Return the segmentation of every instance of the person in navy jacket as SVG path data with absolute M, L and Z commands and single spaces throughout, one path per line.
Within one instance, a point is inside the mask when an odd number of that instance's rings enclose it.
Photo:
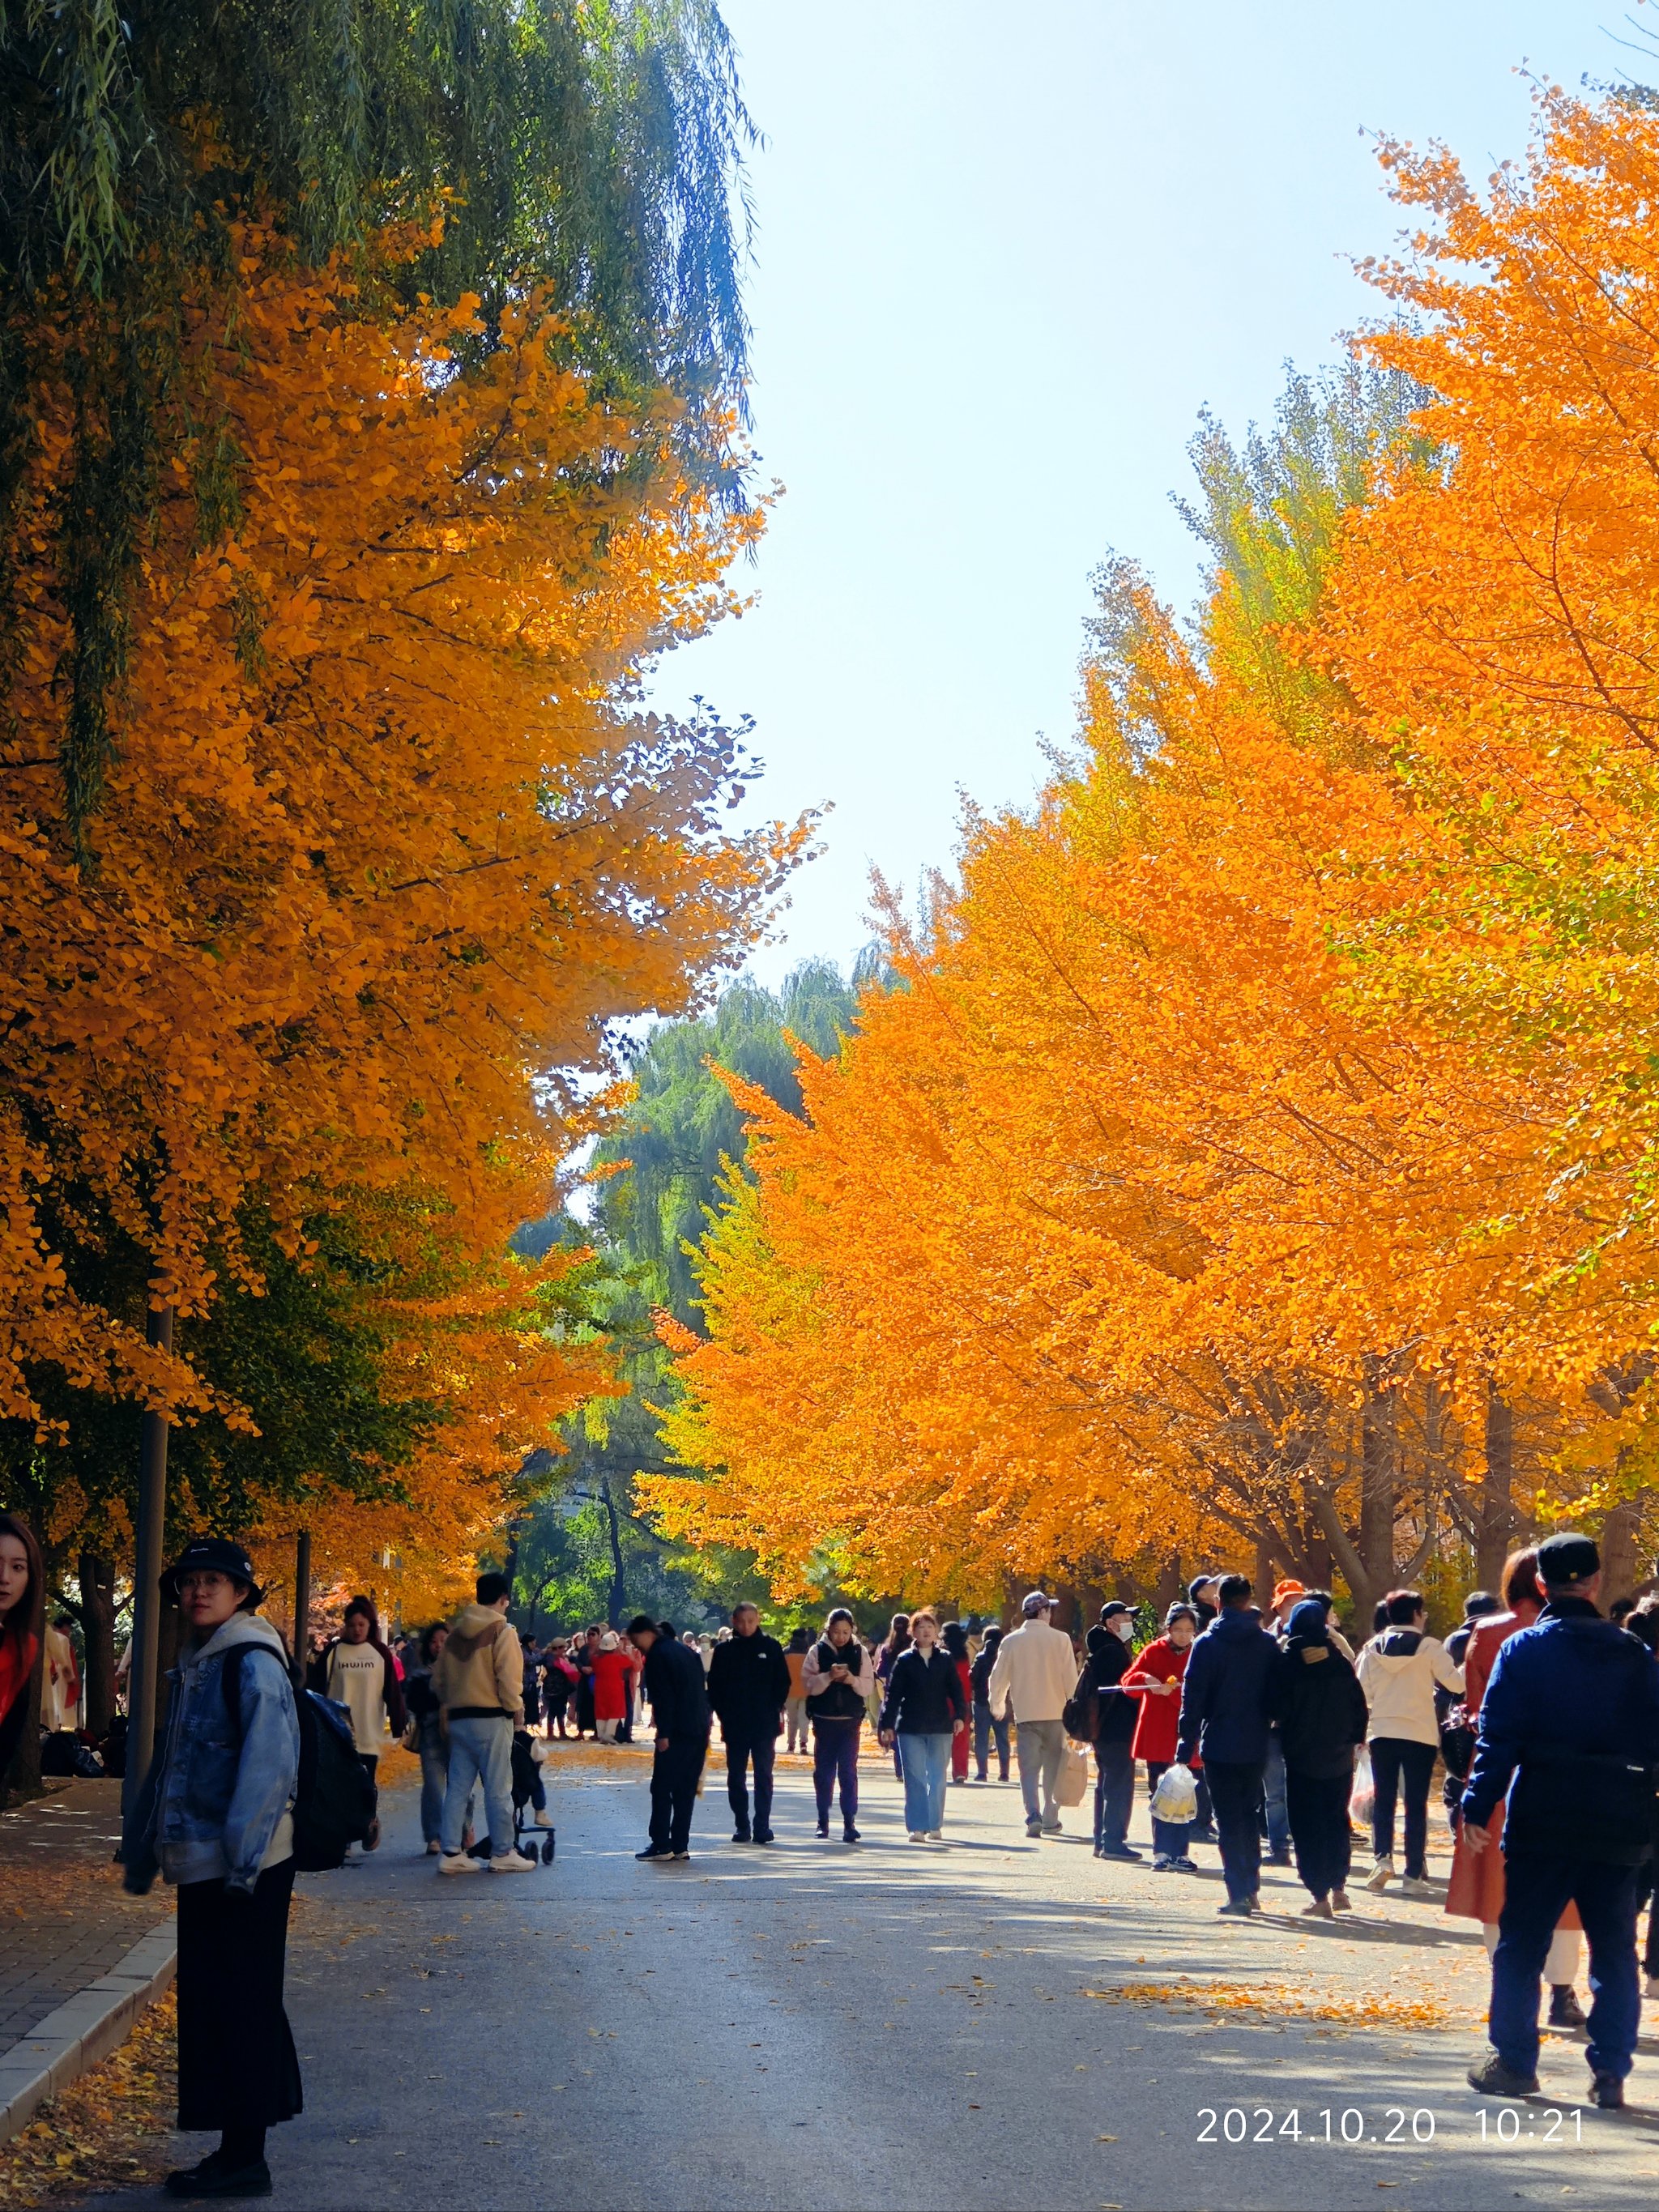
M 1635 1934 L 1640 1868 L 1654 1845 L 1655 1773 L 1659 1767 L 1659 1663 L 1641 1643 L 1598 1613 L 1601 1561 L 1594 1541 L 1580 1534 L 1556 1534 L 1539 1547 L 1536 1566 L 1547 1602 L 1534 1625 L 1513 1635 L 1501 1648 L 1480 1707 L 1476 1750 L 1461 1809 L 1469 1847 L 1489 1848 L 1485 1831 L 1499 1801 L 1504 1801 L 1505 1896 L 1492 1966 L 1489 2055 L 1468 2077 L 1482 2094 L 1521 2097 L 1535 2093 L 1541 1975 L 1551 1937 L 1567 1903 L 1577 1904 L 1589 1948 L 1591 1996 L 1587 2049 L 1594 2104 L 1622 2106 L 1640 2019 Z
M 1277 1642 L 1259 1623 L 1249 1577 L 1235 1573 L 1222 1577 L 1218 1587 L 1220 1610 L 1194 1644 L 1183 1680 L 1177 1758 L 1188 1765 L 1195 1751 L 1201 1756 L 1215 1817 L 1229 1899 L 1218 1910 L 1223 1917 L 1246 1917 L 1255 1911 L 1261 1862 L 1261 1822 L 1269 1727 L 1269 1698 L 1278 1659 Z

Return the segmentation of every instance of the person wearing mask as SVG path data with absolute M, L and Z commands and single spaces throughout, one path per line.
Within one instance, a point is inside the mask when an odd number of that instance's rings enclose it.
M 908 1613 L 897 1613 L 891 1616 L 888 1634 L 876 1656 L 875 1671 L 878 1686 L 884 1698 L 896 1661 L 910 1644 L 910 1617 Z M 902 1770 L 898 1751 L 895 1746 L 893 1755 L 896 1775 L 902 1780 Z M 875 1724 L 879 1734 L 880 1723 L 878 1706 Z
M 593 1710 L 596 1739 L 602 1743 L 615 1743 L 630 1708 L 633 1682 L 633 1666 L 630 1654 L 623 1649 L 623 1641 L 613 1629 L 603 1630 L 592 1658 Z
M 341 1637 L 326 1646 L 321 1665 L 323 1694 L 345 1706 L 349 1714 L 356 1747 L 373 1791 L 388 1727 L 394 1739 L 403 1734 L 406 1716 L 403 1688 L 392 1656 L 381 1637 L 376 1607 L 367 1595 L 356 1595 L 346 1605 Z M 371 1851 L 379 1846 L 379 1821 L 375 1818 L 363 1840 L 363 1850 Z
M 665 1638 L 649 1615 L 641 1613 L 629 1621 L 629 1638 L 642 1656 L 645 1692 L 652 1709 L 655 1736 L 650 1790 L 651 1810 L 647 1848 L 635 1855 L 641 1861 L 688 1861 L 690 1825 L 699 1783 L 708 1755 L 711 1719 L 707 1677 L 700 1656 L 672 1638 Z
M 731 1640 L 717 1647 L 708 1681 L 708 1698 L 720 1723 L 726 1754 L 728 1796 L 734 1820 L 733 1843 L 769 1844 L 774 1841 L 771 1817 L 776 1744 L 783 1726 L 782 1713 L 791 1689 L 789 1672 L 781 1646 L 761 1630 L 757 1607 L 744 1601 L 732 1609 Z M 754 1806 L 751 1828 L 748 1773 L 752 1763 L 754 1783 Z
M 1155 1796 L 1158 1781 L 1176 1759 L 1182 1686 L 1198 1627 L 1198 1616 L 1193 1606 L 1179 1601 L 1168 1608 L 1163 1633 L 1146 1646 L 1125 1674 L 1120 1685 L 1122 1693 L 1139 1706 L 1131 1750 L 1134 1758 L 1146 1763 L 1150 1796 Z M 1193 1823 L 1168 1823 L 1152 1815 L 1153 1871 L 1197 1871 L 1188 1851 Z M 1196 1758 L 1193 1763 L 1195 1777 L 1200 1770 Z
M 1464 1678 L 1437 1639 L 1426 1634 L 1426 1608 L 1419 1592 L 1401 1589 L 1390 1592 L 1385 1600 L 1388 1625 L 1361 1650 L 1356 1670 L 1370 1708 L 1369 1747 L 1374 1782 L 1373 1867 L 1365 1886 L 1378 1892 L 1395 1878 L 1394 1838 L 1396 1802 L 1403 1785 L 1406 1869 L 1400 1887 L 1408 1897 L 1433 1894 L 1426 1878 L 1427 1801 L 1441 1733 L 1435 1700 L 1436 1686 L 1461 1694 Z
M 789 1693 L 785 1705 L 785 1751 L 805 1753 L 808 1747 L 808 1718 L 803 1679 L 805 1658 L 812 1647 L 811 1634 L 805 1626 L 799 1626 L 793 1631 L 784 1655 L 789 1678 Z
M 973 1695 L 971 1681 L 972 1663 L 966 1627 L 959 1621 L 945 1623 L 941 1633 L 941 1646 L 957 1669 L 963 1692 L 965 1708 L 971 1715 Z M 968 1778 L 971 1746 L 970 1730 L 962 1730 L 953 1735 L 951 1747 L 951 1782 L 963 1784 Z
M 980 1650 L 971 1664 L 970 1679 L 975 1778 L 981 1784 L 988 1779 L 988 1754 L 993 1736 L 997 1747 L 1000 1782 L 1006 1784 L 1010 1774 L 1010 1723 L 1006 1704 L 994 1709 L 988 1695 L 989 1683 L 1002 1633 L 1000 1625 L 991 1624 L 984 1631 Z
M 301 1732 L 287 1650 L 280 1634 L 255 1611 L 263 1598 L 247 1553 L 231 1540 L 203 1538 L 188 1544 L 161 1585 L 179 1608 L 185 1632 L 178 1663 L 170 1672 L 167 1715 L 150 1770 L 125 1820 L 120 1854 L 126 1891 L 145 1896 L 159 1872 L 177 1891 L 178 2126 L 182 2132 L 219 2131 L 220 2145 L 192 2167 L 170 2172 L 163 2185 L 169 2196 L 189 2199 L 270 2195 L 272 2185 L 264 2151 L 267 2130 L 299 2115 L 303 2103 L 299 2060 L 283 2005 L 286 1937 L 295 1873 L 292 1807 L 298 1784 Z
M 1252 1585 L 1248 1577 L 1235 1572 L 1219 1579 L 1218 1616 L 1195 1641 L 1183 1680 L 1176 1757 L 1190 1765 L 1194 1753 L 1201 1755 L 1213 1808 L 1228 1897 L 1219 1911 L 1223 1917 L 1249 1917 L 1256 1907 L 1259 1884 L 1262 1783 L 1268 1735 L 1267 1696 L 1279 1652 L 1274 1639 L 1261 1625 L 1251 1605 Z
M 1365 1740 L 1369 1711 L 1352 1664 L 1334 1647 L 1323 1605 L 1304 1598 L 1290 1610 L 1268 1702 L 1284 1758 L 1287 1818 L 1298 1874 L 1311 1899 L 1304 1913 L 1327 1919 L 1350 1907 L 1346 1887 L 1352 1846 L 1349 1808 L 1358 1746 Z
M 506 1618 L 512 1588 L 506 1574 L 490 1571 L 477 1578 L 475 1602 L 462 1608 L 453 1620 L 434 1667 L 433 1683 L 448 1741 L 448 1759 L 441 1832 L 440 1875 L 458 1875 L 489 1870 L 501 1874 L 530 1870 L 537 1863 L 517 1850 L 512 1800 L 511 1764 L 513 1732 L 521 1724 L 521 1653 L 518 1636 Z M 472 1857 L 464 1847 L 467 1806 L 476 1786 L 481 1788 L 492 1842 L 489 1862 Z
M 814 1737 L 814 1775 L 817 1835 L 827 1838 L 835 1790 L 839 1781 L 844 1842 L 850 1844 L 861 1840 L 855 1821 L 858 1801 L 857 1765 L 860 1734 L 875 1680 L 872 1662 L 856 1636 L 854 1618 L 848 1609 L 837 1607 L 829 1614 L 823 1638 L 805 1657 L 802 1680 Z
M 1076 1683 L 1077 1664 L 1070 1638 L 1051 1625 L 1054 1601 L 1044 1593 L 1033 1591 L 1022 1601 L 1022 1626 L 1002 1638 L 987 1689 L 994 1707 L 1006 1700 L 1014 1715 L 1016 1753 L 1025 1808 L 1027 1833 L 1030 1838 L 1062 1832 L 1054 1790 L 1066 1745 L 1062 1715 Z
M 33 1676 L 43 1641 L 45 1576 L 40 1546 L 27 1523 L 10 1513 L 0 1512 L 0 1792 L 3 1789 L 27 1722 Z
M 1097 1770 L 1094 1796 L 1094 1851 L 1097 1857 L 1139 1862 L 1142 1854 L 1129 1844 L 1127 1836 L 1134 1796 L 1134 1755 L 1131 1746 L 1140 1712 L 1136 1700 L 1123 1694 L 1121 1684 L 1133 1662 L 1133 1611 L 1124 1601 L 1110 1601 L 1103 1607 L 1099 1622 L 1088 1632 L 1084 1678 L 1092 1701 L 1093 1744 Z
M 1591 2002 L 1586 2048 L 1592 2103 L 1609 2110 L 1622 2107 L 1640 2020 L 1635 1924 L 1640 1869 L 1653 1847 L 1654 1770 L 1659 1764 L 1659 1663 L 1640 1641 L 1600 1617 L 1601 1560 L 1595 1543 L 1581 1534 L 1557 1533 L 1539 1546 L 1537 1567 L 1547 1602 L 1537 1621 L 1504 1642 L 1481 1703 L 1474 1762 L 1461 1811 L 1471 1849 L 1491 1849 L 1489 1822 L 1504 1798 L 1505 1893 L 1492 1967 L 1489 2056 L 1469 2072 L 1470 2085 L 1483 2094 L 1524 2098 L 1535 2093 L 1541 1972 L 1565 1905 L 1577 1904 L 1589 1947 Z
M 1449 1916 L 1477 1919 L 1489 1957 L 1496 1952 L 1505 1890 L 1504 1855 L 1501 1845 L 1504 1808 L 1500 1802 L 1488 1820 L 1486 1845 L 1477 1851 L 1462 1832 L 1460 1808 L 1473 1764 L 1480 1709 L 1499 1651 L 1515 1633 L 1536 1623 L 1546 1601 L 1538 1575 L 1536 1547 L 1515 1552 L 1506 1562 L 1501 1580 L 1502 1604 L 1491 1612 L 1464 1616 L 1468 1631 L 1460 1661 L 1464 1676 L 1464 1729 L 1469 1747 L 1453 1806 L 1454 1855 L 1444 1909 Z M 1568 1904 L 1553 1934 L 1545 1963 L 1545 1978 L 1550 1988 L 1549 2025 L 1568 2029 L 1585 2026 L 1586 2017 L 1574 1989 L 1580 1957 L 1580 1923 L 1576 1907 Z
M 898 1753 L 904 1790 L 907 1832 L 912 1842 L 940 1841 L 952 1736 L 968 1728 L 968 1703 L 955 1662 L 939 1647 L 938 1618 L 925 1607 L 909 1616 L 910 1648 L 900 1655 L 892 1667 L 880 1720 L 881 1741 Z

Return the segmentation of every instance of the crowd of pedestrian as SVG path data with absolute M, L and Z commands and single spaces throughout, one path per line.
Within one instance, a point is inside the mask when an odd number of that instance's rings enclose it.
M 159 1874 L 179 1888 L 179 2125 L 220 2132 L 218 2148 L 167 2184 L 181 2198 L 268 2193 L 265 2132 L 301 2109 L 300 2068 L 282 2002 L 286 1928 L 295 1872 L 375 1848 L 377 1762 L 397 1738 L 420 1757 L 422 1840 L 442 1875 L 526 1873 L 538 1863 L 523 1825 L 550 1826 L 540 1765 L 560 1737 L 625 1742 L 650 1715 L 652 1750 L 647 1862 L 684 1862 L 716 1726 L 736 1845 L 772 1846 L 777 1750 L 811 1747 L 817 1836 L 827 1839 L 838 1800 L 844 1844 L 858 1844 L 860 1750 L 866 1724 L 896 1761 L 909 1843 L 942 1845 L 950 1790 L 1009 1778 L 1011 1730 L 1028 1836 L 1040 1843 L 1062 1833 L 1065 1808 L 1082 1804 L 1101 1860 L 1142 1862 L 1129 1834 L 1139 1768 L 1150 1790 L 1153 1873 L 1190 1874 L 1200 1843 L 1218 1851 L 1227 1919 L 1259 1913 L 1262 1859 L 1295 1865 L 1314 1920 L 1346 1914 L 1357 1819 L 1371 1842 L 1366 1883 L 1479 1922 L 1492 1958 L 1491 2048 L 1468 2077 L 1484 2094 L 1534 2094 L 1545 1985 L 1552 2025 L 1585 2029 L 1592 2102 L 1620 2106 L 1640 2021 L 1638 1914 L 1653 1899 L 1659 1773 L 1659 1597 L 1601 1614 L 1600 1555 L 1589 1538 L 1562 1534 L 1510 1559 L 1498 1595 L 1474 1591 L 1450 1638 L 1431 1636 L 1419 1591 L 1389 1592 L 1357 1653 L 1335 1625 L 1333 1594 L 1281 1582 L 1263 1607 L 1243 1573 L 1198 1577 L 1144 1638 L 1136 1607 L 1112 1599 L 1077 1648 L 1042 1589 L 1023 1598 L 1017 1627 L 941 1620 L 931 1606 L 893 1617 L 878 1647 L 843 1607 L 780 1643 L 744 1601 L 717 1637 L 681 1632 L 649 1615 L 539 1644 L 510 1624 L 508 1577 L 489 1571 L 453 1619 L 388 1644 L 369 1598 L 349 1600 L 339 1631 L 295 1670 L 240 1547 L 216 1539 L 190 1545 L 167 1578 L 185 1630 L 164 1728 L 122 1839 L 127 1886 L 142 1893 Z M 0 1525 L 0 1677 L 14 1677 L 31 1654 L 9 1649 L 36 1565 L 26 1543 Z M 1437 1760 L 1444 1766 L 1454 1856 L 1444 1897 L 1428 1875 L 1429 1800 Z M 1650 1912 L 1647 1996 L 1659 1999 L 1659 1942 Z M 1588 2014 L 1574 1990 L 1582 1942 L 1589 1950 Z M 1094 1753 L 1092 1796 L 1079 1771 L 1084 1746 Z

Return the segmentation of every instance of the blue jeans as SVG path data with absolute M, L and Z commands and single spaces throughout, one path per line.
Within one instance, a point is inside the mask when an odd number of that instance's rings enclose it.
M 1288 1857 L 1291 1850 L 1291 1832 L 1287 1806 L 1286 1772 L 1281 1737 L 1276 1729 L 1270 1733 L 1264 1772 L 1264 1788 L 1266 1830 L 1270 1854 L 1276 1858 Z
M 1577 1905 L 1589 1951 L 1590 2003 L 1586 2056 L 1592 2071 L 1626 2078 L 1631 2070 L 1641 2013 L 1635 1945 L 1638 1869 L 1578 1859 L 1505 1854 L 1505 1897 L 1493 1959 L 1489 2035 L 1505 2065 L 1522 2076 L 1534 2075 L 1540 2046 L 1539 2015 L 1543 1966 L 1559 1917 L 1569 1900 Z
M 497 1718 L 452 1717 L 448 1723 L 449 1753 L 441 1838 L 445 1854 L 453 1856 L 462 1850 L 466 1805 L 476 1782 L 482 1786 L 494 1856 L 506 1857 L 514 1850 L 514 1825 L 511 1791 L 511 1722 L 505 1715 Z
M 1134 1763 L 1127 1740 L 1096 1745 L 1097 1778 L 1094 1795 L 1094 1845 L 1120 1851 L 1126 1847 L 1134 1794 Z
M 994 1735 L 999 1757 L 1000 1778 L 1006 1782 L 1009 1778 L 1011 1722 L 1008 1716 L 994 1717 L 988 1701 L 982 1698 L 975 1698 L 973 1706 L 974 1745 L 976 1772 L 980 1781 L 987 1780 L 990 1745 Z
M 446 1789 L 447 1759 L 441 1742 L 428 1741 L 428 1732 L 423 1731 L 420 1748 L 422 1783 L 421 1794 L 421 1821 L 423 1842 L 429 1844 L 441 1839 L 441 1819 Z
M 951 1742 L 951 1733 L 902 1732 L 896 1738 L 904 1788 L 906 1826 L 909 1833 L 926 1832 L 942 1828 Z
M 1188 1855 L 1194 1822 L 1170 1824 L 1153 1814 L 1152 1823 L 1154 1855 L 1158 1857 L 1182 1858 Z M 1158 1784 L 1171 1762 L 1148 1760 L 1146 1765 L 1149 1799 L 1156 1795 Z

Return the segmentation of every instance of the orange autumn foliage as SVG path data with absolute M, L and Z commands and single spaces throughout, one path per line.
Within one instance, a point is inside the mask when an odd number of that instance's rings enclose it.
M 120 745 L 91 835 L 95 866 L 77 868 L 58 822 L 57 672 L 66 635 L 54 517 L 72 421 L 75 319 L 67 307 L 33 362 L 34 434 L 17 517 L 19 628 L 0 762 L 0 1413 L 36 1419 L 32 1369 L 187 1411 L 204 1394 L 183 1363 L 145 1349 L 141 1321 L 76 1290 L 64 1254 L 108 1221 L 150 1255 L 152 1296 L 199 1312 L 224 1271 L 242 1272 L 238 1209 L 258 1202 L 295 1244 L 308 1211 L 416 1182 L 441 1195 L 458 1265 L 482 1266 L 518 1221 L 544 1208 L 574 1123 L 552 1072 L 603 1064 L 605 1024 L 636 1009 L 684 1005 L 700 972 L 739 951 L 799 832 L 727 836 L 718 823 L 740 763 L 727 732 L 641 718 L 632 702 L 642 663 L 699 633 L 733 604 L 721 577 L 757 520 L 720 514 L 665 462 L 659 422 L 607 408 L 561 357 L 558 331 L 535 299 L 520 300 L 487 350 L 475 309 L 371 314 L 345 269 L 302 271 L 275 234 L 241 229 L 228 340 L 224 297 L 183 300 L 183 407 L 225 427 L 240 509 L 228 536 L 201 546 L 184 456 L 164 484 L 134 619 Z M 593 1386 L 585 1354 L 531 1424 Z M 487 1392 L 467 1421 L 494 1424 Z
M 835 1571 L 863 1587 L 994 1596 L 1012 1577 L 1214 1555 L 1343 1575 L 1361 1606 L 1452 1540 L 1488 1546 L 1551 1504 L 1640 1511 L 1650 1449 L 1644 1395 L 1659 1304 L 1651 1228 L 1653 766 L 1659 735 L 1650 673 L 1654 366 L 1644 303 L 1659 284 L 1659 118 L 1550 99 L 1528 181 L 1504 178 L 1483 205 L 1443 159 L 1388 155 L 1408 199 L 1432 202 L 1444 232 L 1381 279 L 1432 319 L 1366 343 L 1433 389 L 1417 425 L 1442 447 L 1385 455 L 1307 599 L 1264 627 L 1224 569 L 1192 641 L 1149 598 L 1085 684 L 1084 756 L 1028 816 L 969 822 L 960 877 L 925 945 L 894 935 L 899 988 L 866 996 L 859 1032 L 834 1065 L 803 1061 L 804 1121 L 752 1097 L 754 1176 L 708 1244 L 708 1342 L 677 1345 L 684 1395 L 667 1436 L 690 1474 L 650 1486 L 671 1534 L 752 1544 L 782 1589 Z

